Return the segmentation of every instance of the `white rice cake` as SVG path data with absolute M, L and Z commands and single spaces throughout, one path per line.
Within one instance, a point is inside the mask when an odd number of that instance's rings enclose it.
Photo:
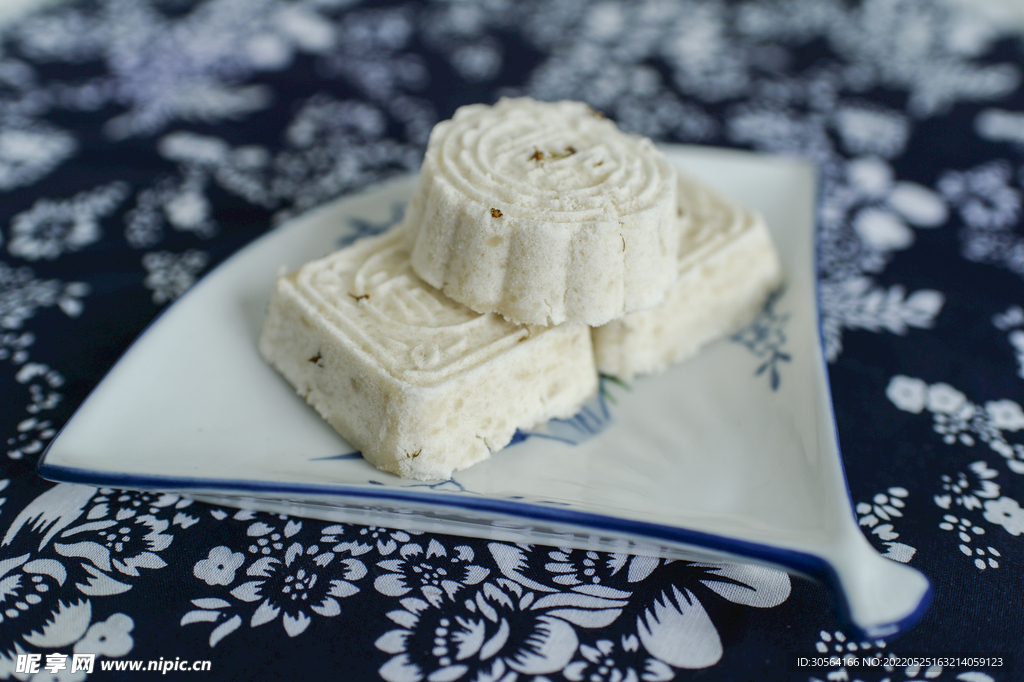
M 446 479 L 508 444 L 517 428 L 528 428 L 551 419 L 572 417 L 597 391 L 597 375 L 587 326 L 534 327 L 516 325 L 496 315 L 475 313 L 420 280 L 412 271 L 401 233 L 396 230 L 363 240 L 277 279 L 259 346 L 261 353 L 312 406 L 375 467 L 410 479 Z
M 747 210 L 722 196 L 699 181 L 681 175 L 679 182 L 680 206 L 690 212 L 690 228 L 680 243 L 678 262 L 679 277 L 662 304 L 650 310 L 635 312 L 593 330 L 594 349 L 599 371 L 626 380 L 638 375 L 662 371 L 670 364 L 687 359 L 708 343 L 733 333 L 749 322 L 760 310 L 773 290 L 780 286 L 784 275 L 765 220 L 758 214 Z
M 541 102 L 526 98 L 502 99 L 494 106 L 477 104 L 459 107 L 452 119 L 438 123 L 432 131 L 416 189 L 403 225 L 412 246 L 412 268 L 426 281 L 475 311 L 498 313 L 513 321 L 542 325 L 567 323 L 602 324 L 629 312 L 660 304 L 676 276 L 676 256 L 682 224 L 677 215 L 676 170 L 649 139 L 627 134 L 582 102 Z

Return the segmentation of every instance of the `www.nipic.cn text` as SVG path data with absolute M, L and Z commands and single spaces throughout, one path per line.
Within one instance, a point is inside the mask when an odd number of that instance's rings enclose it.
M 53 675 L 65 670 L 72 673 L 81 671 L 88 674 L 93 673 L 96 666 L 95 654 L 75 654 L 70 655 L 64 654 L 47 654 L 44 659 L 43 654 L 18 654 L 15 673 L 34 674 L 44 670 Z M 182 660 L 177 656 L 174 660 L 161 658 L 157 660 L 100 660 L 98 668 L 103 671 L 148 672 L 157 672 L 164 674 L 171 672 L 205 672 L 211 670 L 211 660 Z

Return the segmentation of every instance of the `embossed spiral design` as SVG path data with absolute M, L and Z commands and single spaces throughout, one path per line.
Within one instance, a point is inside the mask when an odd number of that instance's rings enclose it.
M 460 108 L 452 119 L 438 124 L 432 133 L 418 185 L 403 225 L 411 245 L 413 270 L 424 280 L 476 312 L 498 312 L 511 320 L 533 324 L 583 323 L 600 324 L 629 311 L 656 306 L 674 279 L 681 221 L 677 211 L 675 170 L 648 139 L 625 134 L 582 102 L 547 103 L 521 98 L 503 100 L 494 106 L 472 105 Z
M 558 222 L 575 222 L 619 218 L 655 207 L 671 192 L 672 172 L 646 139 L 624 135 L 607 119 L 580 102 L 562 102 L 550 104 L 520 100 L 505 100 L 494 107 L 466 107 L 444 127 L 437 130 L 439 146 L 434 173 L 443 176 L 462 194 L 481 203 L 494 203 L 505 213 L 522 208 L 532 216 Z
M 418 278 L 409 266 L 409 256 L 398 233 L 393 232 L 382 236 L 369 238 L 331 256 L 308 264 L 300 270 L 297 282 L 307 297 L 318 302 L 318 307 L 352 338 L 361 340 L 367 350 L 395 376 L 416 380 L 415 373 L 419 371 L 433 372 L 422 380 L 431 382 L 478 364 L 514 345 L 528 331 L 496 316 L 477 313 L 454 301 Z

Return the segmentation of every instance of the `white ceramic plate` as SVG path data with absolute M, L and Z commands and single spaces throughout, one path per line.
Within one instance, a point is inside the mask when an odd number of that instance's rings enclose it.
M 218 503 L 326 519 L 546 544 L 676 556 L 755 560 L 820 578 L 836 590 L 843 613 L 855 627 L 872 636 L 890 635 L 918 619 L 928 604 L 930 585 L 918 571 L 879 556 L 859 530 L 852 510 L 836 439 L 826 372 L 819 345 L 813 265 L 814 171 L 805 161 L 730 151 L 676 147 L 667 150 L 673 161 L 768 218 L 788 278 L 785 290 L 742 335 L 710 346 L 696 358 L 655 377 L 640 378 L 627 387 L 605 381 L 605 394 L 572 420 L 549 424 L 543 434 L 532 434 L 444 483 L 406 481 L 374 469 L 314 413 L 258 355 L 255 345 L 275 276 L 371 231 L 391 225 L 409 198 L 414 180 L 407 177 L 336 202 L 279 227 L 232 257 L 176 302 L 139 338 L 69 421 L 40 461 L 40 474 L 54 480 L 140 489 L 180 490 Z

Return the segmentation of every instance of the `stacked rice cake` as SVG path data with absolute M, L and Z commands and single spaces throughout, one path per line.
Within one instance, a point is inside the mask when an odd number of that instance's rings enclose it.
M 382 236 L 368 238 L 278 279 L 260 342 L 261 353 L 337 431 L 378 468 L 410 479 L 444 479 L 508 444 L 516 429 L 574 415 L 598 390 L 598 371 L 624 378 L 661 370 L 748 321 L 782 278 L 777 257 L 763 220 L 675 170 L 648 139 L 627 135 L 581 102 L 544 103 L 524 98 L 465 107 L 433 130 L 417 187 L 402 223 Z

